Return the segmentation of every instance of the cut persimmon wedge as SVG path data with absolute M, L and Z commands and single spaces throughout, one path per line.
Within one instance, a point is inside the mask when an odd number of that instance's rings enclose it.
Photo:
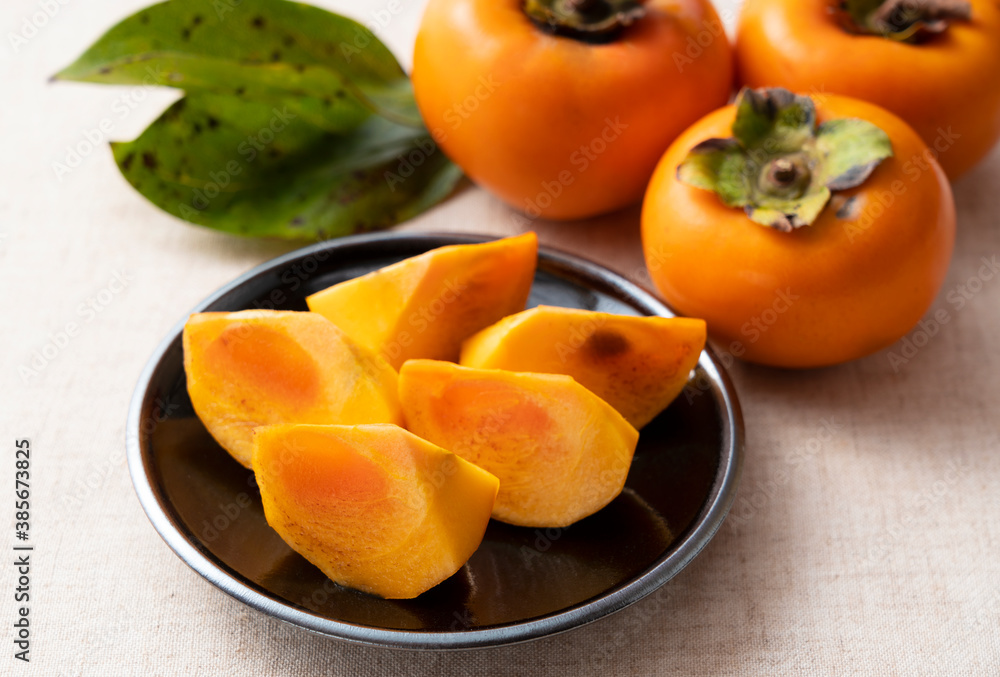
M 569 375 L 617 409 L 634 427 L 641 428 L 669 405 L 683 390 L 706 342 L 706 323 L 702 319 L 629 316 L 558 307 L 539 306 L 508 317 L 467 339 L 463 344 L 460 363 L 471 367 Z
M 326 319 L 313 313 L 255 310 L 228 313 L 218 312 L 192 314 L 182 332 L 187 389 L 196 413 L 212 436 L 241 464 L 250 468 L 252 429 L 257 426 L 289 422 L 331 424 L 402 423 L 397 397 L 397 373 L 380 356 L 358 345 Z
M 390 599 L 411 599 L 455 574 L 481 544 L 499 486 L 497 477 L 393 424 L 352 426 L 282 425 L 257 428 L 253 444 L 253 466 L 260 489 L 266 520 L 288 545 L 339 584 Z
M 568 376 L 467 368 L 447 362 L 428 360 L 410 360 L 400 368 L 399 393 L 408 429 L 416 434 L 476 464 L 500 478 L 500 489 L 492 517 L 516 525 L 538 527 L 560 527 L 569 525 L 603 508 L 622 491 L 639 434 L 615 409 Z
M 523 235 L 480 244 L 445 246 L 399 262 L 363 276 L 334 285 L 307 298 L 308 308 L 330 320 L 358 342 L 383 356 L 395 369 L 409 358 L 424 358 L 457 360 L 462 340 L 508 315 L 524 309 L 531 288 L 537 261 L 537 236 L 530 232 Z

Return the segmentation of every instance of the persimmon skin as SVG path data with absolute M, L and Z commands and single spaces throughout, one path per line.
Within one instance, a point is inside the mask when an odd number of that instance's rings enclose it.
M 938 155 L 939 162 L 949 178 L 956 179 L 980 161 L 1000 138 L 1000 5 L 993 0 L 972 0 L 972 21 L 953 21 L 944 33 L 921 44 L 905 44 L 877 36 L 849 34 L 842 28 L 829 0 L 747 0 L 740 15 L 736 40 L 737 79 L 744 85 L 752 88 L 778 86 L 809 95 L 838 94 L 873 102 L 906 120 Z
M 728 101 L 732 86 L 732 50 L 717 14 L 708 0 L 649 0 L 646 15 L 610 44 L 594 45 L 541 32 L 523 13 L 520 0 L 430 0 L 416 39 L 412 78 L 417 104 L 436 141 L 473 181 L 531 217 L 571 220 L 608 212 L 638 201 L 660 155 L 675 137 L 698 118 Z
M 676 179 L 676 169 L 693 146 L 711 137 L 730 137 L 736 108 L 730 105 L 710 114 L 691 127 L 666 152 L 651 181 L 642 210 L 643 247 L 651 278 L 665 299 L 683 314 L 706 319 L 710 335 L 723 351 L 752 362 L 781 367 L 804 368 L 831 365 L 855 359 L 889 346 L 908 332 L 929 308 L 945 277 L 955 238 L 955 210 L 950 184 L 918 135 L 902 119 L 872 104 L 834 95 L 816 101 L 818 121 L 856 116 L 874 123 L 889 135 L 894 151 L 861 186 L 838 192 L 813 224 L 786 234 L 751 221 L 741 209 L 726 207 L 714 193 L 683 184 Z

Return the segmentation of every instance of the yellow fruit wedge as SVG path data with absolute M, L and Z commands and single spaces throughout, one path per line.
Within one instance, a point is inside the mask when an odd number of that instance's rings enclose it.
M 492 514 L 496 519 L 516 525 L 538 527 L 564 527 L 596 512 L 613 500 L 622 490 L 639 436 L 636 430 L 609 405 L 568 376 L 474 369 L 434 360 L 410 360 L 401 367 L 399 393 L 408 428 L 417 435 L 447 449 L 499 477 L 500 491 Z
M 482 244 L 445 246 L 402 261 L 366 275 L 334 285 L 307 298 L 309 309 L 327 318 L 358 342 L 383 356 L 395 368 L 411 358 L 458 360 L 461 341 L 507 315 L 524 309 L 531 288 L 537 261 L 537 237 L 533 232 Z
M 257 426 L 289 422 L 333 424 L 402 423 L 397 397 L 397 373 L 381 357 L 356 344 L 328 320 L 314 313 L 255 310 L 229 313 L 200 313 L 190 316 L 183 333 L 184 363 L 188 390 L 195 412 L 212 435 L 239 463 L 250 468 L 252 429 Z
M 641 428 L 669 405 L 683 390 L 706 342 L 706 323 L 702 319 L 628 316 L 559 307 L 541 306 L 507 317 L 467 339 L 462 346 L 460 364 L 470 367 L 568 375 L 606 401 L 617 410 L 636 428 Z
M 309 425 L 280 425 L 257 428 L 253 445 L 253 464 L 267 521 L 288 545 L 337 583 L 386 598 L 408 600 L 437 585 L 459 570 L 481 543 L 499 487 L 497 477 L 395 425 L 326 426 Z

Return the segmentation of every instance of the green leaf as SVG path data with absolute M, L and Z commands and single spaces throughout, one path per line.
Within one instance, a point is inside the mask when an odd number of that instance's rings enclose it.
M 374 115 L 351 132 L 336 134 L 314 127 L 288 108 L 200 92 L 179 100 L 133 142 L 113 144 L 114 156 L 125 178 L 143 195 L 164 210 L 191 222 L 231 233 L 289 239 L 329 238 L 389 226 L 423 211 L 448 195 L 462 175 L 459 169 L 443 155 L 424 130 L 401 126 Z
M 738 95 L 736 118 L 732 127 L 733 134 L 749 152 L 759 151 L 771 155 L 797 151 L 815 132 L 815 106 L 809 96 L 798 96 L 787 90 L 779 88 L 756 90 L 745 88 Z
M 821 154 L 822 160 L 818 165 L 823 171 L 816 179 L 833 190 L 843 190 L 859 185 L 868 178 L 878 164 L 883 160 L 893 155 L 891 140 L 885 132 L 871 122 L 854 118 L 844 118 L 829 121 L 822 124 L 818 130 L 815 142 L 815 149 Z
M 406 74 L 391 53 L 364 25 L 312 6 L 281 0 L 171 0 L 146 8 L 119 23 L 55 78 L 108 84 L 163 85 L 188 91 L 228 95 L 287 107 L 306 120 L 333 132 L 358 125 L 371 111 L 401 124 L 422 127 Z
M 784 198 L 777 198 L 760 193 L 756 194 L 752 202 L 745 207 L 745 212 L 754 222 L 774 228 L 783 232 L 790 232 L 797 228 L 812 224 L 824 209 L 831 196 L 831 190 L 824 186 L 818 185 L 812 187 L 800 197 L 792 199 Z
M 734 139 L 719 139 L 713 138 L 705 141 L 692 148 L 685 160 L 678 166 L 676 176 L 681 182 L 699 188 L 716 192 L 727 206 L 742 206 L 746 204 L 750 195 L 748 180 L 747 162 L 740 144 Z
M 752 221 L 787 232 L 814 223 L 831 198 L 831 191 L 855 187 L 865 181 L 880 162 L 893 154 L 890 137 L 876 125 L 860 119 L 839 119 L 826 122 L 817 129 L 812 99 L 778 88 L 756 90 L 745 89 L 740 92 L 731 138 L 711 138 L 695 146 L 677 169 L 677 179 L 698 188 L 715 192 L 727 207 L 742 207 Z

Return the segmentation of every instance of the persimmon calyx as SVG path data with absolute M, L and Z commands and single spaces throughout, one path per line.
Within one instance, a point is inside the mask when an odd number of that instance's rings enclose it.
M 618 37 L 622 30 L 645 16 L 645 8 L 640 0 L 523 0 L 522 9 L 529 19 L 543 30 L 553 34 L 593 43 L 604 43 L 612 41 Z
M 840 4 L 853 30 L 865 34 L 877 35 L 900 42 L 919 43 L 945 31 L 952 21 L 970 21 L 972 13 L 971 3 L 965 0 L 845 0 Z
M 751 221 L 786 232 L 812 224 L 824 209 L 834 191 L 852 188 L 864 182 L 881 161 L 893 154 L 891 141 L 883 130 L 867 120 L 844 118 L 827 121 L 817 127 L 814 101 L 807 96 L 798 96 L 785 89 L 777 88 L 755 90 L 744 88 L 736 100 L 737 111 L 730 138 L 712 138 L 695 145 L 677 169 L 677 180 L 692 186 L 715 192 L 726 206 L 743 208 Z

